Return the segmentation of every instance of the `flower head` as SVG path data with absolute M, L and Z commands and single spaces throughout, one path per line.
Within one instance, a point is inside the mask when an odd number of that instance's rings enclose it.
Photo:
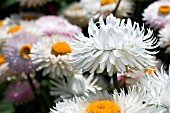
M 32 48 L 32 44 L 37 41 L 38 36 L 29 32 L 21 32 L 15 35 L 11 38 L 5 43 L 3 49 L 2 47 L 2 51 L 6 58 L 6 60 L 9 64 L 9 67 L 14 70 L 18 72 L 18 73 L 22 73 L 22 72 L 26 73 L 30 73 L 35 70 L 36 66 L 37 65 L 32 64 L 32 62 L 29 56 L 30 52 Z
M 70 63 L 69 65 L 69 54 L 67 54 L 72 52 L 72 48 L 70 47 L 69 40 L 71 40 L 67 37 L 66 37 L 59 35 L 54 35 L 50 37 L 43 37 L 34 44 L 32 48 L 31 53 L 30 55 L 33 62 L 35 64 L 39 65 L 37 69 L 38 70 L 44 69 L 43 71 L 43 75 L 51 74 L 49 75 L 54 78 L 54 77 L 58 76 L 62 77 L 63 75 L 67 76 L 72 75 L 72 67 Z
M 147 22 L 145 23 L 148 24 L 156 30 L 157 29 L 163 28 L 165 24 L 168 24 L 166 23 L 170 22 L 170 4 L 169 0 L 160 0 L 158 1 L 157 1 L 148 6 L 149 7 L 145 9 L 143 15 L 142 13 L 143 17 L 143 20 Z
M 128 94 L 124 94 L 126 93 L 122 90 L 120 93 L 120 94 L 115 91 L 113 95 L 111 95 L 106 92 L 98 92 L 94 94 L 95 93 L 89 93 L 89 95 L 85 97 L 75 97 L 71 100 L 67 99 L 64 99 L 63 102 L 59 102 L 55 104 L 57 105 L 51 109 L 51 113 L 93 113 L 148 113 L 152 112 L 157 113 L 159 112 L 156 112 L 156 106 L 152 106 L 147 107 L 147 105 L 149 105 L 150 98 L 147 98 L 147 96 L 146 91 L 141 88 L 139 88 L 133 87 L 131 90 L 129 87 L 128 92 Z M 164 109 L 159 109 L 160 111 Z M 136 99 L 131 99 L 134 98 Z
M 68 76 L 67 75 L 66 80 L 62 80 L 58 78 L 55 79 L 55 81 L 51 81 L 52 85 L 50 94 L 53 96 L 54 96 L 58 97 L 59 95 L 59 98 L 55 100 L 55 101 L 66 98 L 70 98 L 74 96 L 74 95 L 79 96 L 85 95 L 90 91 L 95 92 L 96 89 L 101 89 L 101 88 L 96 86 L 97 79 L 98 78 L 94 79 L 94 75 L 92 74 L 86 78 L 84 77 L 80 71 L 78 72 L 74 72 L 76 73 L 72 76 Z
M 82 30 L 78 27 L 69 23 L 67 20 L 61 17 L 53 16 L 44 16 L 40 17 L 39 19 L 37 19 L 35 23 L 38 28 L 40 28 L 41 32 L 45 35 L 49 36 L 57 34 L 62 35 L 68 36 L 69 37 L 73 37 L 73 34 L 76 34 Z
M 158 45 L 155 44 L 156 38 L 152 37 L 152 32 L 149 28 L 147 33 L 144 32 L 144 27 L 140 28 L 138 23 L 134 23 L 132 26 L 132 22 L 129 18 L 125 24 L 125 22 L 124 18 L 122 21 L 112 16 L 114 15 L 111 15 L 106 18 L 106 25 L 104 22 L 101 16 L 100 19 L 96 24 L 91 20 L 89 23 L 88 31 L 89 35 L 89 38 L 84 36 L 85 35 L 80 34 L 76 36 L 75 35 L 76 39 L 73 39 L 72 43 L 72 48 L 75 52 L 72 53 L 73 57 L 71 60 L 73 60 L 72 63 L 75 68 L 79 70 L 79 69 L 83 69 L 83 71 L 90 71 L 92 74 L 95 70 L 98 73 L 102 73 L 104 70 L 106 68 L 109 75 L 112 76 L 114 72 L 115 73 L 118 72 L 127 71 L 127 67 L 130 67 L 132 69 L 139 69 L 140 66 L 144 67 L 153 66 L 155 65 L 154 56 L 151 55 L 158 53 L 154 51 L 148 51 L 148 49 L 152 49 L 157 47 Z
M 5 93 L 6 98 L 13 103 L 19 105 L 17 104 L 22 104 L 31 100 L 34 98 L 34 94 L 28 81 L 26 80 L 19 80 L 14 82 L 13 82 L 10 84 L 9 84 Z M 38 85 L 37 81 L 34 80 L 33 82 L 36 88 L 38 88 L 39 85 Z
M 153 71 L 151 74 L 147 73 L 146 74 L 144 77 L 139 80 L 139 86 L 146 87 L 148 92 L 150 92 L 150 94 L 151 94 L 153 98 L 151 103 L 155 104 L 156 105 L 163 106 L 163 107 L 168 109 L 168 112 L 170 112 L 170 99 L 169 101 L 170 95 L 169 97 L 170 89 L 170 75 L 169 77 L 170 71 L 169 69 L 169 73 L 169 74 L 166 73 L 162 66 L 160 71 L 156 69 L 156 72 Z M 166 112 L 161 112 L 164 113 L 168 113 Z

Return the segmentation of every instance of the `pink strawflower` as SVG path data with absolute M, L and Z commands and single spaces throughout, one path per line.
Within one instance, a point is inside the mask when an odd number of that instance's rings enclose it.
M 170 7 L 170 1 L 168 0 L 159 0 L 161 1 L 157 1 L 148 6 L 149 7 L 145 9 L 143 15 L 142 13 L 143 17 L 143 21 L 146 21 L 146 25 L 147 24 L 151 25 L 149 26 L 155 29 L 156 30 L 164 27 L 164 25 L 168 23 L 169 21 L 170 23 L 170 10 L 168 9 L 164 10 L 164 8 L 166 8 Z
M 28 81 L 26 80 L 18 80 L 14 82 L 13 82 L 10 84 L 9 84 L 5 93 L 6 98 L 13 103 L 17 105 L 22 104 L 28 102 L 34 98 L 34 94 L 30 85 Z M 33 83 L 36 88 L 40 87 L 39 86 L 39 85 L 36 80 L 33 80 Z
M 35 23 L 38 28 L 40 28 L 40 30 L 44 35 L 48 35 L 49 36 L 57 34 L 62 35 L 68 36 L 69 37 L 73 37 L 73 34 L 76 34 L 82 30 L 78 27 L 78 26 L 70 24 L 67 20 L 61 17 L 53 16 L 44 16 L 40 17 L 39 19 L 37 19 Z
M 38 37 L 38 36 L 30 32 L 19 32 L 19 33 L 15 35 L 7 41 L 4 45 L 2 49 L 2 53 L 3 53 L 6 59 L 7 60 L 5 61 L 9 63 L 9 67 L 15 71 L 19 73 L 25 72 L 24 73 L 28 74 L 34 71 L 37 66 L 34 64 L 32 62 L 29 56 L 30 52 L 32 48 L 33 43 L 37 41 Z

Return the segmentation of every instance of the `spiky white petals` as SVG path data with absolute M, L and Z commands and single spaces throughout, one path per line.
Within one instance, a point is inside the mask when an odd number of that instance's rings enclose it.
M 75 72 L 73 76 L 67 76 L 65 81 L 65 79 L 61 80 L 62 79 L 57 78 L 53 80 L 51 80 L 52 85 L 50 94 L 53 96 L 60 97 L 55 100 L 55 102 L 56 102 L 62 99 L 66 98 L 70 98 L 74 96 L 74 95 L 79 96 L 86 95 L 88 91 L 96 92 L 94 91 L 97 89 L 101 89 L 100 87 L 96 86 L 97 79 L 98 78 L 94 79 L 94 74 L 92 74 L 86 78 L 84 77 L 80 71 L 79 72 Z
M 166 112 L 161 112 L 164 113 L 169 113 L 170 111 L 170 97 L 169 95 L 170 91 L 169 86 L 170 88 L 170 78 L 169 74 L 167 74 L 163 68 L 163 65 L 160 72 L 157 68 L 155 73 L 153 71 L 151 75 L 147 73 L 145 74 L 147 75 L 142 78 L 141 78 L 139 82 L 139 86 L 146 87 L 148 91 L 153 97 L 151 104 L 152 103 L 156 105 L 163 106 L 163 107 L 168 109 L 168 111 Z M 169 72 L 170 74 L 170 69 Z
M 140 28 L 138 23 L 136 23 L 132 24 L 131 20 L 127 18 L 127 23 L 125 19 L 121 20 L 116 18 L 111 14 L 106 19 L 106 25 L 104 22 L 102 16 L 101 16 L 99 20 L 100 21 L 95 24 L 92 19 L 89 23 L 88 31 L 89 35 L 89 37 L 85 37 L 84 35 L 80 33 L 81 34 L 76 35 L 71 44 L 74 51 L 73 54 L 72 63 L 77 70 L 82 69 L 84 70 L 82 71 L 89 71 L 92 73 L 96 71 L 98 73 L 102 73 L 104 70 L 106 68 L 109 75 L 112 76 L 114 72 L 115 73 L 118 72 L 127 71 L 127 67 L 129 67 L 133 69 L 140 69 L 138 68 L 142 66 L 143 67 L 153 66 L 155 65 L 154 56 L 152 56 L 158 52 L 154 51 L 147 51 L 150 49 L 155 49 L 158 45 L 155 44 L 157 39 L 151 35 L 153 35 L 153 32 L 149 29 L 147 29 L 147 33 L 145 33 L 145 31 L 144 26 Z

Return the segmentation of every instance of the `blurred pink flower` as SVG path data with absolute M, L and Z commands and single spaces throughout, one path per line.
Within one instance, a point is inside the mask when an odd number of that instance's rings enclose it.
M 73 37 L 73 34 L 76 34 L 80 32 L 81 30 L 78 26 L 70 24 L 67 20 L 61 17 L 54 16 L 50 15 L 52 16 L 45 16 L 41 17 L 35 21 L 36 26 L 39 28 L 40 28 L 40 30 L 44 35 L 48 35 L 49 36 L 57 34 L 62 35 L 68 36 L 69 37 Z
M 34 98 L 34 94 L 30 85 L 28 81 L 26 80 L 19 80 L 14 82 L 13 82 L 10 84 L 9 84 L 5 93 L 6 98 L 13 103 L 17 105 L 22 104 L 31 100 Z M 39 86 L 39 85 L 36 80 L 33 80 L 33 82 L 36 88 L 40 87 Z

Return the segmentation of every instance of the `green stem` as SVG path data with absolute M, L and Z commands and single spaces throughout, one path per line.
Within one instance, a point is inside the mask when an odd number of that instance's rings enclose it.
M 114 88 L 115 89 L 119 92 L 120 91 L 118 83 L 117 74 L 118 73 L 114 73 L 112 77 L 113 78 L 113 82 Z

